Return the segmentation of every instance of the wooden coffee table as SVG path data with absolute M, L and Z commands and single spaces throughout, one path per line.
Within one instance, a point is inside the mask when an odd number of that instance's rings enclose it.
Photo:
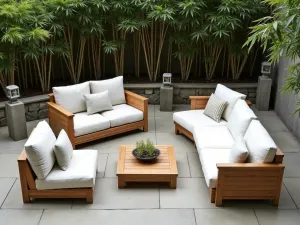
M 120 149 L 117 169 L 118 183 L 118 188 L 124 188 L 127 182 L 168 182 L 171 188 L 176 189 L 178 172 L 177 168 L 175 155 L 174 151 L 173 146 L 169 145 L 155 145 L 161 151 L 160 155 L 154 163 L 141 163 L 132 155 L 132 151 L 135 147 L 135 145 L 121 145 Z

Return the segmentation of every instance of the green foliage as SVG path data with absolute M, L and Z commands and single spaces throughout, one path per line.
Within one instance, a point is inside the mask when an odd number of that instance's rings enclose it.
M 8 84 L 20 82 L 20 86 L 27 87 L 29 82 L 31 87 L 40 86 L 42 90 L 46 92 L 50 90 L 55 68 L 61 72 L 62 79 L 76 83 L 93 78 L 100 78 L 101 73 L 105 73 L 104 63 L 106 54 L 112 55 L 114 61 L 115 75 L 124 75 L 124 60 L 127 56 L 126 52 L 133 46 L 127 45 L 129 39 L 134 37 L 135 68 L 138 75 L 141 60 L 146 67 L 150 81 L 156 81 L 164 68 L 160 60 L 165 56 L 164 49 L 169 45 L 168 58 L 169 62 L 174 58 L 179 61 L 182 79 L 187 81 L 192 71 L 192 67 L 195 63 L 193 59 L 197 58 L 197 62 L 205 65 L 206 80 L 210 80 L 215 74 L 215 70 L 218 63 L 228 60 L 227 66 L 231 64 L 229 73 L 233 73 L 232 77 L 238 79 L 248 57 L 247 52 L 239 51 L 246 39 L 248 26 L 252 21 L 268 14 L 268 5 L 259 0 L 115 0 L 0 0 L 0 81 L 3 88 Z M 286 22 L 291 26 L 295 26 L 298 15 L 291 15 Z M 272 29 L 280 30 L 284 21 L 279 21 L 276 23 L 272 22 Z M 275 34 L 280 36 L 285 41 L 285 35 Z M 18 82 L 14 79 L 16 71 Z M 255 41 L 249 42 L 253 46 Z M 144 53 L 142 57 L 140 51 Z M 223 52 L 225 57 L 221 57 Z
M 136 148 L 139 155 L 143 156 L 147 156 L 151 157 L 154 156 L 155 152 L 155 147 L 152 142 L 148 139 L 147 139 L 145 143 L 143 140 L 139 141 L 136 142 Z
M 250 49 L 257 43 L 261 45 L 264 51 L 268 52 L 268 57 L 272 63 L 277 63 L 281 57 L 285 57 L 289 58 L 293 61 L 298 60 L 300 56 L 300 7 L 299 9 L 300 0 L 294 0 L 290 1 L 282 0 L 264 0 L 263 2 L 273 8 L 271 16 L 267 16 L 260 18 L 255 21 L 256 24 L 250 28 L 251 30 L 250 35 L 245 43 Z M 285 81 L 285 85 L 283 86 L 282 91 L 290 93 L 300 93 L 300 67 L 299 63 L 295 63 L 288 68 L 289 74 Z M 299 109 L 295 111 L 299 113 Z M 299 106 L 300 102 L 297 105 Z

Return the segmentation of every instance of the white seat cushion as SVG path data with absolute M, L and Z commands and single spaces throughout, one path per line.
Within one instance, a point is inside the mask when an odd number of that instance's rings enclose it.
M 227 126 L 231 133 L 234 139 L 237 139 L 244 136 L 252 120 L 257 118 L 253 111 L 252 111 L 244 100 L 239 99 L 235 105 L 229 118 Z
M 59 105 L 60 105 L 65 109 L 73 113 L 76 113 L 86 111 L 86 104 L 84 99 L 84 95 L 86 94 L 90 94 L 90 89 L 89 82 L 84 82 L 84 83 L 73 85 L 57 87 L 53 87 L 53 93 L 55 97 L 55 102 Z
M 114 127 L 126 124 L 143 120 L 143 112 L 133 107 L 126 104 L 120 104 L 122 105 L 117 105 L 113 106 L 113 110 L 108 111 L 101 113 L 101 115 L 110 121 L 110 126 L 113 127 Z
M 232 90 L 221 84 L 218 84 L 216 88 L 215 94 L 216 96 L 217 97 L 223 100 L 228 102 L 228 104 L 223 113 L 222 117 L 227 121 L 228 121 L 232 111 L 236 103 L 239 99 L 246 99 L 246 95 L 242 94 Z
M 204 114 L 204 110 L 189 110 L 187 111 L 177 112 L 173 114 L 173 120 L 178 124 L 187 130 L 192 133 L 194 128 L 195 127 L 202 126 L 221 125 L 226 125 L 227 123 L 226 121 L 221 119 L 221 120 L 219 123 L 214 120 L 211 118 L 205 115 Z
M 249 153 L 249 155 L 247 161 L 251 163 L 269 163 L 273 162 L 275 156 L 277 151 L 277 147 L 270 135 L 258 120 L 253 120 L 250 124 L 250 125 L 245 135 L 245 140 Z
M 55 165 L 53 169 L 45 179 L 35 179 L 36 187 L 39 190 L 59 189 L 74 188 L 79 188 L 94 187 L 97 170 L 98 153 L 97 150 L 75 150 L 69 166 L 66 171 L 61 170 L 59 166 Z
M 215 188 L 216 186 L 216 181 L 218 177 L 218 170 L 216 164 L 219 163 L 229 163 L 229 161 L 230 149 L 202 149 L 199 155 L 202 167 L 203 172 L 207 186 L 210 188 Z
M 56 138 L 52 130 L 49 125 L 46 121 L 42 121 L 38 123 L 35 129 L 30 136 L 25 144 L 25 151 L 29 162 L 34 172 L 39 179 L 44 179 L 48 175 L 55 163 L 55 155 L 53 150 Z
M 202 127 L 198 127 L 194 128 L 193 135 L 196 145 L 198 152 L 202 151 L 202 149 L 206 148 L 227 149 L 231 149 L 234 144 L 234 140 L 230 132 L 226 126 L 204 126 Z
M 91 91 L 91 93 L 99 93 L 107 90 L 112 105 L 123 104 L 127 103 L 126 102 L 124 91 L 123 82 L 123 76 L 119 76 L 112 79 L 103 80 L 99 81 L 90 81 Z
M 110 123 L 108 119 L 99 114 L 88 115 L 87 112 L 81 112 L 83 113 L 79 113 L 75 114 L 74 119 L 74 125 L 75 135 L 76 137 L 79 136 L 110 128 Z

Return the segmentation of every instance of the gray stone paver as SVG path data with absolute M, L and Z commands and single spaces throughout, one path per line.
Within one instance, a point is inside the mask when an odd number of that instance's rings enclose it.
M 183 136 L 174 134 L 174 126 L 172 118 L 172 112 L 159 112 L 159 106 L 149 105 L 149 132 L 134 132 L 79 146 L 79 149 L 97 149 L 99 153 L 98 164 L 98 171 L 94 196 L 94 204 L 88 206 L 84 201 L 76 200 L 38 200 L 31 204 L 23 204 L 21 195 L 20 182 L 18 176 L 17 158 L 26 140 L 14 142 L 9 139 L 6 126 L 0 129 L 0 225 L 20 224 L 31 225 L 70 224 L 74 225 L 81 224 L 132 225 L 149 224 L 200 225 L 212 225 L 216 224 L 231 225 L 239 224 L 250 225 L 263 225 L 276 224 L 290 225 L 299 224 L 300 218 L 300 210 L 296 210 L 300 205 L 300 197 L 299 193 L 300 183 L 300 145 L 280 120 L 274 111 L 259 112 L 253 106 L 253 110 L 274 139 L 277 144 L 285 154 L 284 162 L 286 166 L 280 204 L 279 209 L 273 208 L 269 202 L 263 201 L 224 201 L 224 208 L 216 208 L 209 200 L 209 191 L 205 183 L 197 151 L 192 142 Z M 155 144 L 170 144 L 174 145 L 179 173 L 178 186 L 176 190 L 169 189 L 166 185 L 131 186 L 123 190 L 117 189 L 116 166 L 120 144 L 135 144 L 136 140 L 151 138 Z M 189 106 L 179 105 L 174 107 L 174 111 L 188 110 Z M 27 122 L 29 134 L 38 121 Z M 144 219 L 148 217 L 152 219 Z

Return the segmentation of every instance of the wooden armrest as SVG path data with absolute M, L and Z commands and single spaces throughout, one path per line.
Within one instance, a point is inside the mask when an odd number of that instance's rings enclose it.
M 126 98 L 129 97 L 134 98 L 141 101 L 145 101 L 149 99 L 147 98 L 142 96 L 130 91 L 126 90 L 123 92 L 125 92 L 125 96 Z
M 199 109 L 203 109 L 205 108 L 208 101 L 210 97 L 211 96 L 190 96 L 189 98 L 191 101 L 191 110 Z
M 75 138 L 74 132 L 75 134 L 74 127 L 74 122 L 73 120 L 74 114 L 65 109 L 57 104 L 52 102 L 48 102 L 48 114 L 50 127 L 51 127 L 55 135 L 59 135 L 60 132 L 63 128 L 68 135 L 68 136 L 74 148 L 75 144 L 74 138 Z
M 18 161 L 26 161 L 27 159 L 26 153 L 24 149 L 19 156 L 18 159 Z
M 142 111 L 145 112 L 146 109 L 148 112 L 148 98 L 146 98 L 130 91 L 125 90 L 124 92 L 125 92 L 126 103 L 129 105 Z
M 65 109 L 59 105 L 55 103 L 51 102 L 48 102 L 48 104 L 49 108 L 50 108 L 58 113 L 67 117 L 73 117 L 74 115 L 74 114 Z
M 189 99 L 192 100 L 209 100 L 210 96 L 189 96 Z
M 191 101 L 191 110 L 200 109 L 204 109 L 210 97 L 211 96 L 189 96 L 189 98 Z M 250 105 L 251 107 L 252 103 L 250 100 L 246 100 L 246 104 L 247 103 L 249 107 Z
M 55 103 L 55 98 L 53 93 L 49 93 L 51 94 L 48 94 L 50 101 L 51 102 Z
M 284 168 L 286 167 L 282 164 L 268 163 L 217 163 L 217 165 L 216 165 L 218 169 L 227 169 L 225 168 L 232 169 L 239 169 L 237 168 L 244 169 L 252 169 L 250 168 L 259 169 L 277 168 Z

